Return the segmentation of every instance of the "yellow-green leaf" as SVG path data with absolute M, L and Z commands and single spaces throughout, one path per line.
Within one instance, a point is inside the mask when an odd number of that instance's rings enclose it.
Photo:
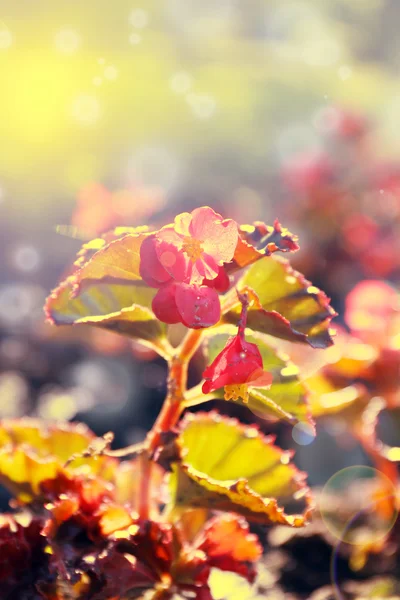
M 98 439 L 93 434 L 84 424 L 57 424 L 47 423 L 33 419 L 0 420 L 0 483 L 22 501 L 29 501 L 40 494 L 40 486 L 42 482 L 55 479 L 62 475 L 69 477 L 80 474 L 87 476 L 91 475 L 100 475 L 104 479 L 110 480 L 113 476 L 116 465 L 115 459 L 102 456 L 91 457 L 75 460 L 65 468 L 66 461 L 73 455 L 82 453 Z
M 246 335 L 246 341 L 257 344 L 263 360 L 263 368 L 274 376 L 270 389 L 255 388 L 249 387 L 249 399 L 246 405 L 252 412 L 264 418 L 272 417 L 285 419 L 292 423 L 303 421 L 312 422 L 307 397 L 307 391 L 306 387 L 299 377 L 299 370 L 285 355 L 269 345 L 261 334 Z M 208 362 L 211 363 L 224 347 L 229 336 L 227 333 L 208 336 L 206 351 Z M 215 391 L 215 397 L 223 397 L 223 390 Z M 237 332 L 232 328 L 232 333 Z
M 74 285 L 79 291 L 83 287 L 93 282 L 104 281 L 111 283 L 123 283 L 140 281 L 141 277 L 139 272 L 140 260 L 140 248 L 143 241 L 148 234 L 144 233 L 138 233 L 133 235 L 129 234 L 119 238 L 115 239 L 95 252 L 91 257 L 74 275 Z
M 247 326 L 255 331 L 259 331 L 273 336 L 291 341 L 307 343 L 314 347 L 323 348 L 333 344 L 329 327 L 330 321 L 336 314 L 330 305 L 329 300 L 324 293 L 309 282 L 298 272 L 291 268 L 288 262 L 281 257 L 271 256 L 262 259 L 250 266 L 236 286 L 240 292 L 248 292 L 250 299 L 250 304 L 247 321 Z M 222 318 L 224 322 L 236 324 L 240 315 L 241 305 L 237 297 L 236 290 L 231 290 L 225 299 L 225 304 L 228 308 Z
M 171 484 L 174 505 L 178 508 L 189 507 L 201 507 L 218 510 L 235 512 L 261 523 L 279 523 L 297 527 L 304 525 L 311 513 L 312 503 L 309 491 L 304 482 L 304 474 L 300 472 L 290 463 L 291 453 L 283 451 L 273 445 L 273 438 L 263 436 L 255 427 L 240 425 L 238 421 L 220 416 L 216 413 L 202 414 L 188 414 L 182 423 L 178 444 L 181 460 L 173 465 Z M 290 506 L 290 514 L 284 512 Z
M 165 325 L 157 320 L 151 309 L 151 303 L 155 290 L 140 285 L 118 285 L 101 282 L 92 284 L 86 287 L 77 296 L 74 292 L 74 276 L 65 281 L 48 297 L 45 307 L 47 317 L 51 323 L 58 325 L 80 325 L 91 324 L 132 337 L 151 341 L 165 336 L 166 329 Z
M 149 228 L 145 225 L 140 227 L 117 227 L 105 233 L 100 237 L 91 240 L 84 243 L 77 255 L 74 265 L 79 268 L 82 268 L 92 257 L 96 252 L 104 248 L 109 243 L 125 236 L 129 234 L 134 235 L 142 234 L 147 232 Z

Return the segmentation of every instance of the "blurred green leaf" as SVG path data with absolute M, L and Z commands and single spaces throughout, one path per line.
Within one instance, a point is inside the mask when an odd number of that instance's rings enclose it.
M 82 453 L 99 439 L 84 424 L 53 424 L 27 418 L 22 419 L 0 421 L 0 482 L 21 501 L 30 501 L 36 496 L 40 495 L 42 482 L 64 477 L 68 478 L 77 475 L 95 475 L 100 474 L 103 479 L 111 480 L 116 466 L 115 459 L 103 456 L 90 457 L 75 460 L 66 468 L 65 463 L 73 455 Z

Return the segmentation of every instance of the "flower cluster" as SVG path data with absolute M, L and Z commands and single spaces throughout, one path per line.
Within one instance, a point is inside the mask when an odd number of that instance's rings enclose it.
M 173 225 L 167 225 L 144 240 L 140 252 L 140 273 L 146 284 L 159 290 L 153 300 L 152 307 L 156 317 L 167 324 L 182 323 L 188 327 L 197 328 L 209 327 L 217 323 L 220 317 L 220 305 L 218 293 L 226 291 L 229 286 L 229 278 L 224 269 L 224 264 L 229 263 L 233 258 L 238 241 L 238 225 L 231 219 L 223 220 L 221 216 L 208 207 L 201 207 L 190 213 L 182 213 L 176 217 Z

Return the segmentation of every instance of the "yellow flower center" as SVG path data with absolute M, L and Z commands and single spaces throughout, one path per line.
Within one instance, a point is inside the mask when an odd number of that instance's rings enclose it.
M 195 238 L 189 236 L 185 236 L 183 241 L 182 248 L 183 250 L 188 256 L 192 262 L 196 262 L 201 256 L 203 252 L 203 248 L 201 244 L 201 241 Z
M 248 384 L 232 384 L 224 386 L 224 396 L 225 400 L 233 400 L 235 401 L 241 398 L 244 403 L 248 403 L 249 394 L 248 389 Z

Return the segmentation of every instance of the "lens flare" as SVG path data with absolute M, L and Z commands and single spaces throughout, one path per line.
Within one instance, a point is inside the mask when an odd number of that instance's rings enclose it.
M 396 489 L 388 477 L 376 469 L 366 466 L 352 466 L 343 469 L 332 476 L 323 488 L 317 503 L 322 518 L 327 529 L 341 542 L 357 546 L 369 545 L 380 541 L 387 535 L 393 526 L 398 515 L 398 510 L 396 504 Z M 346 502 L 342 501 L 346 496 Z

